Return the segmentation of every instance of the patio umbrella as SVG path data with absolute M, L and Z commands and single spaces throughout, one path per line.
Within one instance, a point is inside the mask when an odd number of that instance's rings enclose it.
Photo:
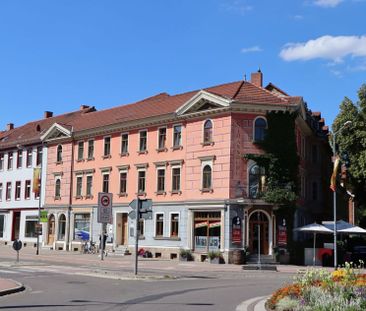
M 366 230 L 358 226 L 354 226 L 352 227 L 343 229 L 336 231 L 340 233 L 353 234 L 366 234 Z
M 295 227 L 294 231 L 303 232 L 313 233 L 313 265 L 315 265 L 315 251 L 316 239 L 316 235 L 317 233 L 328 234 L 332 233 L 333 231 L 322 225 L 315 223 L 311 224 L 309 224 L 302 227 L 296 228 Z
M 349 223 L 343 220 L 339 220 L 336 222 L 336 226 L 337 232 L 341 232 L 341 230 L 344 230 L 352 228 L 354 226 Z M 322 224 L 324 226 L 333 231 L 334 231 L 334 221 L 323 221 Z

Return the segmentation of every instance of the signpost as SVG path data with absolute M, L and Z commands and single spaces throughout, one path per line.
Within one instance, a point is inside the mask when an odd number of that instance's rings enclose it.
M 242 241 L 242 222 L 240 217 L 237 216 L 232 219 L 232 243 L 241 245 Z
M 104 259 L 105 239 L 104 237 L 106 233 L 106 226 L 108 223 L 112 224 L 113 222 L 112 207 L 112 200 L 113 194 L 111 193 L 107 193 L 101 192 L 99 193 L 98 194 L 98 203 L 97 222 L 102 224 L 102 226 L 100 236 L 100 252 L 102 262 Z
M 41 211 L 40 212 L 40 222 L 43 223 L 47 223 L 48 221 L 48 211 L 43 210 Z
M 131 201 L 129 205 L 132 209 L 133 210 L 129 213 L 129 217 L 133 218 L 135 217 L 136 230 L 135 231 L 135 261 L 134 274 L 137 275 L 138 271 L 138 248 L 139 232 L 140 230 L 139 225 L 139 221 L 141 218 L 146 219 L 152 219 L 152 200 L 150 199 L 141 199 L 137 198 L 132 201 Z
M 19 251 L 22 247 L 22 243 L 21 241 L 17 239 L 17 241 L 16 239 L 13 243 L 13 248 L 16 252 L 17 250 L 17 262 L 19 262 Z

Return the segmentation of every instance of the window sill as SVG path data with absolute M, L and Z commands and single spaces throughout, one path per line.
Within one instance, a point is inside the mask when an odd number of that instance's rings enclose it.
M 63 161 L 56 161 L 55 163 L 56 165 L 60 165 L 63 164 Z
M 86 194 L 85 199 L 93 199 L 93 195 L 87 195 Z
M 215 143 L 212 141 L 208 141 L 210 142 L 202 142 L 201 145 L 204 146 L 213 146 Z
M 79 200 L 83 199 L 83 196 L 75 196 L 74 199 Z
M 159 153 L 162 152 L 166 152 L 169 150 L 165 147 L 163 148 L 159 148 L 155 150 Z
M 211 188 L 202 188 L 204 189 L 200 189 L 201 193 L 213 193 L 213 189 Z
M 59 196 L 54 196 L 54 200 L 61 200 L 61 197 Z M 36 197 L 36 199 L 37 199 L 37 198 Z
M 91 161 L 96 159 L 93 157 L 89 157 L 85 160 L 87 161 Z
M 79 162 L 84 162 L 85 160 L 81 158 L 82 159 L 76 159 L 76 162 L 81 163 Z
M 139 240 L 145 240 L 145 236 L 144 235 L 140 236 L 142 235 L 139 235 Z
M 170 148 L 174 151 L 177 150 L 182 150 L 183 148 L 183 146 L 181 145 L 177 146 L 174 146 Z
M 137 151 L 138 156 L 139 155 L 144 154 L 148 154 L 148 151 L 146 150 L 139 150 L 141 151 Z
M 120 156 L 121 157 L 125 157 L 129 156 L 129 153 L 127 152 L 123 152 L 119 154 Z
M 155 240 L 161 240 L 176 241 L 181 241 L 181 238 L 179 237 L 168 237 L 160 236 L 156 236 L 152 238 Z
M 170 191 L 170 194 L 174 195 L 175 194 L 181 195 L 182 193 L 182 191 L 180 190 L 172 190 L 174 191 Z
M 125 192 L 121 192 L 123 193 L 118 193 L 118 196 L 121 197 L 126 197 L 129 195 Z
M 166 191 L 158 191 L 154 193 L 157 195 L 166 195 Z
M 145 196 L 145 198 L 147 194 L 145 193 L 147 192 L 139 192 L 135 194 L 138 196 Z
M 109 155 L 103 155 L 102 157 L 103 161 L 105 159 L 110 159 L 111 157 L 110 153 Z

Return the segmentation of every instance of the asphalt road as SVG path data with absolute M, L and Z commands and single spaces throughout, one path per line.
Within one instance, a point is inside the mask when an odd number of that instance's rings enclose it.
M 56 265 L 35 265 L 29 264 L 22 266 L 0 266 L 0 276 L 4 278 L 11 278 L 20 282 L 26 286 L 26 291 L 0 298 L 0 310 L 50 310 L 91 310 L 110 311 L 119 310 L 138 311 L 142 310 L 157 311 L 193 310 L 202 311 L 210 310 L 225 311 L 235 310 L 242 301 L 259 296 L 267 295 L 285 283 L 291 280 L 291 274 L 261 271 L 221 274 L 209 273 L 205 276 L 194 273 L 177 279 L 163 278 L 158 279 L 150 278 L 143 280 L 121 279 L 111 271 L 107 273 L 85 268 Z

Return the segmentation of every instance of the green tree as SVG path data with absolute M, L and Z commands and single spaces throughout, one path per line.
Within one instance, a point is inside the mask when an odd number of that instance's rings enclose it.
M 350 160 L 350 166 L 348 170 L 349 177 L 348 179 L 347 188 L 354 194 L 357 208 L 356 211 L 358 217 L 364 217 L 366 221 L 366 84 L 361 86 L 358 92 L 358 100 L 355 102 L 346 97 L 340 105 L 340 111 L 335 120 L 332 126 L 333 132 L 337 132 L 346 121 L 350 121 L 352 122 L 348 128 L 346 128 L 337 134 L 336 139 L 339 153 L 347 152 Z

